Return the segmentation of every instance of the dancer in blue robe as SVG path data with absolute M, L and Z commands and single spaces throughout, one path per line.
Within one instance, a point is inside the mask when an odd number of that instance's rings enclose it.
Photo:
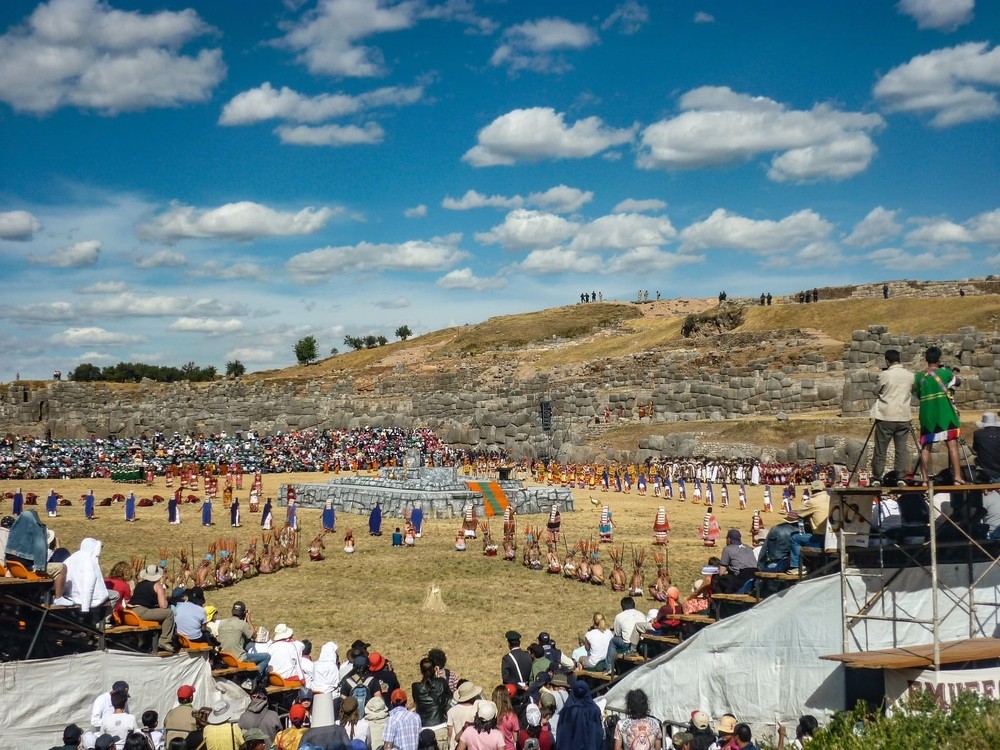
M 414 528 L 416 538 L 421 538 L 422 533 L 423 511 L 421 505 L 417 502 L 411 514 L 411 522 Z
M 327 499 L 322 514 L 322 528 L 326 531 L 334 531 L 336 516 L 332 499 Z
M 377 502 L 375 507 L 371 511 L 369 519 L 369 531 L 371 536 L 381 536 L 382 510 L 379 502 Z
M 172 496 L 168 502 L 168 523 L 175 525 L 180 523 L 179 508 L 179 504 L 175 496 Z
M 273 520 L 272 506 L 271 499 L 267 498 L 263 507 L 261 517 L 261 528 L 264 530 L 269 530 L 272 528 Z
M 297 515 L 297 507 L 295 499 L 289 499 L 286 511 L 286 524 L 293 530 L 298 530 Z
M 13 500 L 12 513 L 14 516 L 18 516 L 22 513 L 23 509 L 24 497 L 21 488 L 18 488 L 14 495 Z
M 240 508 L 239 499 L 235 497 L 230 507 L 230 521 L 232 527 L 236 528 L 241 526 L 240 519 Z
M 51 489 L 46 501 L 46 510 L 49 517 L 57 517 L 58 499 L 55 489 Z
M 84 502 L 84 506 L 85 518 L 92 521 L 95 517 L 95 501 L 93 491 L 89 490 Z
M 203 526 L 212 526 L 212 506 L 210 497 L 206 496 L 203 502 L 202 509 L 202 522 Z
M 132 522 L 136 520 L 136 501 L 134 493 L 130 492 L 125 501 L 125 522 Z

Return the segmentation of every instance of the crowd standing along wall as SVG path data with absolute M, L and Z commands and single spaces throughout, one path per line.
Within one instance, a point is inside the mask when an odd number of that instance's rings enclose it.
M 505 448 L 516 458 L 555 456 L 567 460 L 588 460 L 597 454 L 583 442 L 605 427 L 606 411 L 621 419 L 658 423 L 757 416 L 777 416 L 838 408 L 845 417 L 867 416 L 884 350 L 897 347 L 910 370 L 921 366 L 923 350 L 932 342 L 944 348 L 946 364 L 961 363 L 963 383 L 956 396 L 959 407 L 975 411 L 996 408 L 1000 394 L 1000 334 L 982 334 L 971 328 L 933 338 L 889 333 L 885 325 L 855 332 L 839 359 L 828 360 L 810 349 L 810 336 L 795 331 L 771 334 L 771 354 L 737 367 L 725 362 L 726 345 L 717 346 L 715 367 L 698 366 L 700 353 L 686 347 L 591 364 L 585 375 L 560 376 L 558 369 L 519 380 L 513 368 L 492 367 L 488 373 L 473 367 L 416 378 L 393 371 L 362 392 L 353 380 L 290 382 L 222 380 L 206 384 L 147 382 L 121 386 L 96 383 L 50 382 L 41 386 L 16 383 L 7 385 L 0 403 L 0 431 L 71 438 L 112 435 L 136 436 L 144 432 L 217 433 L 251 430 L 270 433 L 316 428 L 353 428 L 368 426 L 435 429 L 450 446 L 487 450 Z M 769 460 L 816 460 L 842 463 L 856 456 L 864 442 L 822 436 L 811 444 L 801 441 L 780 452 L 745 446 L 754 457 Z M 639 458 L 660 453 L 679 456 L 713 455 L 694 433 L 653 436 L 639 444 Z M 551 407 L 551 423 L 543 425 L 540 406 L 547 401 Z M 729 456 L 734 446 L 719 447 Z M 796 364 L 788 364 L 790 351 Z

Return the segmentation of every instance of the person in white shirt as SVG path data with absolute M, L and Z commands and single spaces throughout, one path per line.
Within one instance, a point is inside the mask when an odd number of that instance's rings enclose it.
M 619 654 L 634 651 L 638 644 L 640 633 L 637 629 L 637 624 L 647 622 L 644 614 L 636 609 L 633 597 L 627 596 L 622 598 L 620 603 L 622 611 L 615 618 L 612 629 L 613 634 L 608 645 L 606 658 L 607 662 L 606 673 L 614 672 L 615 662 Z
M 298 644 L 292 640 L 293 630 L 283 622 L 276 626 L 273 640 L 268 649 L 271 659 L 269 664 L 271 671 L 287 681 L 305 682 Z
M 116 693 L 121 693 L 125 695 L 126 699 L 126 712 L 127 710 L 127 701 L 129 693 L 129 686 L 127 682 L 119 680 L 114 683 L 110 692 L 106 692 L 99 695 L 94 701 L 92 705 L 90 724 L 96 730 L 100 729 L 104 717 L 113 713 L 114 711 L 112 704 L 112 695 Z
M 613 636 L 612 631 L 607 628 L 604 616 L 600 613 L 595 613 L 593 620 L 593 628 L 584 635 L 587 645 L 587 653 L 580 663 L 582 669 L 593 669 L 601 667 L 605 662 L 610 642 Z
M 130 732 L 137 730 L 137 723 L 134 716 L 126 712 L 128 696 L 122 693 L 111 693 L 112 713 L 105 715 L 102 720 L 99 732 L 109 734 L 123 740 Z

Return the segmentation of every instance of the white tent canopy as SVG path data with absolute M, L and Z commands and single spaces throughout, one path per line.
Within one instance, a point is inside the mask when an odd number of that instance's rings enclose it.
M 91 705 L 98 695 L 109 691 L 114 681 L 123 680 L 130 685 L 130 710 L 138 719 L 145 710 L 157 710 L 161 720 L 170 709 L 177 705 L 176 689 L 187 683 L 195 687 L 195 706 L 210 706 L 223 695 L 216 687 L 208 661 L 204 656 L 184 653 L 166 658 L 112 651 L 87 653 L 51 659 L 0 663 L 0 749 L 5 750 L 33 750 L 60 744 L 63 729 L 74 722 L 87 732 L 90 728 Z M 236 689 L 243 706 L 248 702 L 243 693 Z
M 794 726 L 802 714 L 812 714 L 823 724 L 837 711 L 846 709 L 844 666 L 818 657 L 845 652 L 841 582 L 839 574 L 802 582 L 742 613 L 710 625 L 669 652 L 629 672 L 606 693 L 608 708 L 623 712 L 627 691 L 641 688 L 649 698 L 651 712 L 664 721 L 686 725 L 693 710 L 705 710 L 714 720 L 727 712 L 752 725 L 755 735 L 773 736 L 777 722 Z M 997 635 L 1000 606 L 1000 570 L 994 568 L 975 586 L 976 616 L 971 618 L 967 608 L 953 606 L 969 586 L 987 568 L 986 564 L 975 564 L 970 579 L 967 565 L 939 565 L 939 640 Z M 897 570 L 849 571 L 846 577 L 847 612 L 856 613 L 885 584 L 885 589 L 866 613 L 887 617 L 932 620 L 932 601 L 929 572 L 919 567 Z M 859 651 L 929 643 L 933 640 L 931 625 L 899 621 L 859 620 L 850 628 L 848 651 Z

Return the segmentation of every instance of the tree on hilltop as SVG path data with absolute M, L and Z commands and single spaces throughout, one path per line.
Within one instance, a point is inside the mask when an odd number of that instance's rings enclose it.
M 226 363 L 226 373 L 227 377 L 234 377 L 238 378 L 245 374 L 246 368 L 244 364 L 238 359 L 235 359 Z
M 411 329 L 407 325 L 403 325 L 397 328 L 394 335 L 401 340 L 405 341 L 413 335 Z
M 300 365 L 304 365 L 312 363 L 318 358 L 317 343 L 315 337 L 310 335 L 302 338 L 294 345 L 293 349 L 297 360 Z

